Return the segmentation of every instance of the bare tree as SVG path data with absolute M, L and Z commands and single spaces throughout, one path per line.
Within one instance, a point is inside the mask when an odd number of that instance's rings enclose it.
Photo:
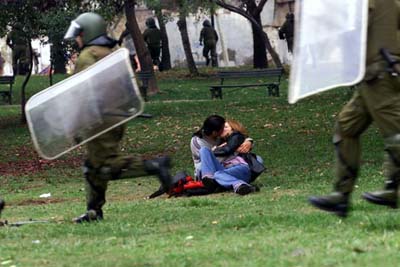
M 199 73 L 195 64 L 191 48 L 191 46 L 188 34 L 187 27 L 186 18 L 186 14 L 182 12 L 183 13 L 180 13 L 178 22 L 177 22 L 179 30 L 181 34 L 182 42 L 186 58 L 186 59 L 190 74 L 191 74 L 198 77 Z
M 282 64 L 280 60 L 278 55 L 272 47 L 267 34 L 263 30 L 261 20 L 261 13 L 264 7 L 268 0 L 237 0 L 241 4 L 237 5 L 230 4 L 223 0 L 210 0 L 219 6 L 226 9 L 238 14 L 244 17 L 249 20 L 252 26 L 253 33 L 254 63 L 254 68 L 262 68 L 267 66 L 267 60 L 266 56 L 265 49 L 267 49 L 271 56 L 274 62 L 277 67 L 282 67 Z
M 151 58 L 149 51 L 146 46 L 141 32 L 136 19 L 135 9 L 136 1 L 132 1 L 126 0 L 125 3 L 125 13 L 127 21 L 127 26 L 135 45 L 140 63 L 141 63 L 142 71 L 149 71 L 154 73 L 153 66 Z M 159 90 L 155 76 L 153 74 L 153 78 L 149 80 L 149 87 L 148 89 L 150 94 L 154 94 L 159 92 Z

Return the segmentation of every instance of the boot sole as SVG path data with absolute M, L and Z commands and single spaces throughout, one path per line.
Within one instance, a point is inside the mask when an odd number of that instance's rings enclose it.
M 348 206 L 345 204 L 339 204 L 334 206 L 330 205 L 325 202 L 322 202 L 318 199 L 311 197 L 309 200 L 310 204 L 319 209 L 325 211 L 333 213 L 339 217 L 344 218 L 346 218 L 348 214 Z
M 389 207 L 393 209 L 397 209 L 398 207 L 397 201 L 393 202 L 394 201 L 389 201 L 375 196 L 368 193 L 363 193 L 362 195 L 363 199 L 364 199 L 369 202 L 373 204 L 381 205 Z

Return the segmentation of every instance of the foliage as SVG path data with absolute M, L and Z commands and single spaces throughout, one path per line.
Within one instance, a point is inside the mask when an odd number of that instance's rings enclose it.
M 111 21 L 117 13 L 121 12 L 124 1 L 120 0 L 103 0 L 97 1 L 95 5 L 90 1 L 84 1 L 70 0 L 66 1 L 58 0 L 49 0 L 45 1 L 33 0 L 28 0 L 24 1 L 1 1 L 0 6 L 2 13 L 0 20 L 0 35 L 4 36 L 9 30 L 17 25 L 23 25 L 23 30 L 27 39 L 35 38 L 39 38 L 46 42 L 53 44 L 52 56 L 62 67 L 68 59 L 66 56 L 72 48 L 70 44 L 64 44 L 63 37 L 71 21 L 81 13 L 91 11 L 101 14 L 106 20 Z

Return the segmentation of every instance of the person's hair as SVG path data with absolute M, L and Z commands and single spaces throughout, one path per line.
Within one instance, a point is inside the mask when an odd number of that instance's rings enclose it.
M 248 137 L 248 132 L 246 128 L 239 122 L 235 120 L 231 119 L 227 119 L 226 122 L 231 126 L 232 130 L 240 133 L 247 137 Z
M 220 132 L 219 131 L 223 130 L 225 122 L 225 119 L 222 117 L 218 115 L 212 115 L 208 117 L 207 117 L 202 126 L 198 131 L 193 134 L 193 136 L 197 136 L 201 138 L 203 138 L 204 135 L 207 136 L 211 135 L 214 131 Z

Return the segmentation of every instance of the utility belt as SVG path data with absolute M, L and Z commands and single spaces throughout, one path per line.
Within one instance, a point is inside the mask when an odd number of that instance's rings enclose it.
M 383 59 L 368 65 L 366 69 L 365 80 L 365 81 L 370 82 L 374 81 L 374 80 L 383 78 L 385 73 L 389 73 L 390 76 L 395 77 L 396 77 L 400 76 L 400 58 L 391 54 L 390 53 L 387 49 L 383 48 L 381 48 L 379 52 L 382 58 Z

